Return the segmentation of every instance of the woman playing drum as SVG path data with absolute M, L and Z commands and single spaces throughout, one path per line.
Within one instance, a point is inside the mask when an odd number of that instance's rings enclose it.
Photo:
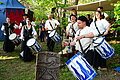
M 11 24 L 10 22 L 10 18 L 6 18 L 6 22 L 4 23 L 3 24 L 1 30 L 4 31 L 4 36 L 5 36 L 4 40 L 3 49 L 5 52 L 10 52 L 14 51 L 15 46 L 13 42 L 10 40 L 9 39 L 10 34 L 12 34 L 14 30 L 14 24 Z
M 100 11 L 96 11 L 95 14 L 95 21 L 92 22 L 90 26 L 93 30 L 95 35 L 99 37 L 97 38 L 101 38 L 103 36 L 107 35 L 110 28 L 110 25 L 106 19 L 102 19 L 102 15 Z M 98 52 L 96 50 L 95 55 L 95 61 L 94 59 L 95 63 L 94 62 L 95 65 L 93 66 L 97 67 L 95 68 L 102 67 L 100 68 L 106 70 L 107 69 L 106 66 L 106 59 L 102 58 Z M 95 38 L 96 38 L 96 37 L 95 36 Z
M 34 54 L 33 56 L 32 52 L 28 46 L 26 45 L 28 40 L 32 38 L 37 35 L 37 33 L 34 28 L 31 24 L 31 22 L 28 18 L 26 21 L 27 24 L 22 27 L 21 33 L 21 37 L 20 37 L 22 40 L 21 52 L 22 51 L 20 54 L 20 57 L 25 61 L 30 61 L 34 58 Z

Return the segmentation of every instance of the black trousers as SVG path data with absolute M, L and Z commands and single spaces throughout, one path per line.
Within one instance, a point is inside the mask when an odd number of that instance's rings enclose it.
M 20 55 L 20 57 L 23 61 L 27 62 L 25 61 L 32 61 L 35 57 L 32 53 L 31 49 L 26 45 L 27 41 L 27 40 L 23 41 L 22 40 L 21 49 L 21 53 L 23 50 L 23 56 Z
M 9 36 L 5 36 L 3 47 L 3 50 L 6 52 L 13 52 L 15 48 L 15 47 L 14 43 L 10 40 L 9 41 Z
M 84 55 L 84 57 L 91 66 L 94 64 L 94 50 L 88 50 Z
M 47 44 L 48 50 L 53 52 L 54 47 L 55 43 L 49 36 L 49 33 L 47 36 Z
M 94 53 L 94 62 L 93 67 L 97 69 L 99 68 L 97 67 L 106 68 L 106 59 L 102 58 L 100 54 L 95 50 Z

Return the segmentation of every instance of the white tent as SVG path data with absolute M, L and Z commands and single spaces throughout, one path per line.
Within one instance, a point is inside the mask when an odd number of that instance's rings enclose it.
M 96 10 L 98 6 L 102 6 L 104 9 L 104 11 L 110 11 L 114 9 L 114 7 L 113 3 L 116 3 L 118 1 L 120 1 L 120 0 L 113 0 L 109 1 L 111 0 L 107 1 L 105 0 L 102 0 L 98 1 L 89 3 L 76 5 L 65 8 L 65 10 L 69 10 L 76 9 L 78 11 L 95 11 Z

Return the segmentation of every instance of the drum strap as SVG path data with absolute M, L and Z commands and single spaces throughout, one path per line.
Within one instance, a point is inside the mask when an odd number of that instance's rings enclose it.
M 94 21 L 95 25 L 95 27 L 97 30 L 99 34 L 98 36 L 102 36 L 104 34 L 101 34 L 99 29 L 98 28 L 96 24 L 96 21 Z
M 73 32 L 73 36 L 72 36 L 74 39 L 76 32 L 73 27 L 74 23 L 73 25 L 72 23 L 71 28 Z
M 50 21 L 49 23 L 53 30 L 53 27 Z
M 101 34 L 96 24 L 96 20 L 95 22 L 94 20 L 95 26 L 100 36 L 100 34 Z
M 85 54 L 85 53 L 87 50 L 91 45 L 90 43 L 89 45 L 84 51 L 82 45 L 80 41 L 80 39 L 79 41 L 78 39 L 79 43 L 82 53 L 83 57 Z M 78 35 L 79 37 L 80 34 L 80 30 Z
M 80 40 L 78 40 L 79 42 L 80 47 L 83 54 L 84 54 L 84 51 L 81 43 Z M 81 31 L 80 29 L 78 36 L 80 35 L 80 31 Z

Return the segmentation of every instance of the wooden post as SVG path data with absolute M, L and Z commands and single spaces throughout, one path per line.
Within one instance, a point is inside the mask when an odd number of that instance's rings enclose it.
M 46 52 L 48 51 L 44 52 L 39 52 L 39 53 L 36 59 L 37 59 L 36 66 L 36 80 L 59 80 L 59 73 L 60 59 L 60 55 L 56 53 L 52 52 Z

